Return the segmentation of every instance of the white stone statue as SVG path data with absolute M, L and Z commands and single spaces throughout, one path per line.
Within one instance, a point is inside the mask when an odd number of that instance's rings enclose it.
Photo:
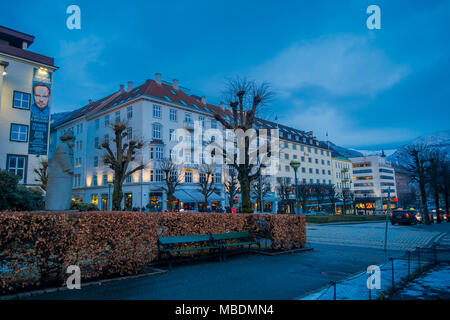
M 69 131 L 60 138 L 61 142 L 56 149 L 53 159 L 49 164 L 47 188 L 46 193 L 46 205 L 45 203 L 46 210 L 56 211 L 65 210 L 69 210 L 71 205 L 73 178 L 74 173 L 73 170 L 73 143 L 74 137 L 71 131 Z

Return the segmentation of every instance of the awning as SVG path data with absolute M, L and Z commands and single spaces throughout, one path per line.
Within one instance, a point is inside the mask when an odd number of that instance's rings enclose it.
M 214 191 L 210 196 L 208 200 L 211 201 L 222 201 L 224 200 L 223 197 L 222 197 L 216 193 Z

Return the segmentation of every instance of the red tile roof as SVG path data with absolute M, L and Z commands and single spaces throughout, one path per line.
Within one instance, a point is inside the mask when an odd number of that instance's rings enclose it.
M 4 45 L 0 44 L 0 53 L 3 53 L 21 58 L 40 63 L 46 65 L 50 66 L 54 66 L 54 59 L 52 58 L 19 48 L 7 45 Z

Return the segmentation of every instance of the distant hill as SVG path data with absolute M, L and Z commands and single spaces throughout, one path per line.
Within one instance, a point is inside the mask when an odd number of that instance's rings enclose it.
M 400 148 L 395 152 L 391 155 L 387 157 L 388 161 L 394 164 L 403 166 L 407 164 L 408 160 L 407 156 L 406 156 L 404 151 L 407 146 L 419 144 L 424 144 L 434 149 L 439 149 L 440 151 L 447 152 L 447 155 L 450 156 L 450 130 L 442 131 L 431 134 L 421 136 L 410 143 Z
M 361 152 L 352 149 L 348 149 L 337 145 L 331 142 L 330 143 L 330 148 L 339 154 L 347 158 L 364 156 L 363 155 Z M 327 142 L 321 142 L 323 143 L 327 146 Z
M 51 125 L 55 125 L 54 124 L 59 122 L 70 114 L 72 113 L 70 112 L 62 112 L 58 113 L 53 113 L 51 116 Z

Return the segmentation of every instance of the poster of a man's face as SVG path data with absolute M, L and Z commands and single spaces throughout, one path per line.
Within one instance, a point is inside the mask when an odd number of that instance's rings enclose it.
M 46 86 L 42 84 L 38 84 L 34 86 L 33 91 L 34 100 L 37 107 L 39 107 L 41 110 L 46 108 L 48 105 L 50 93 L 50 89 Z

